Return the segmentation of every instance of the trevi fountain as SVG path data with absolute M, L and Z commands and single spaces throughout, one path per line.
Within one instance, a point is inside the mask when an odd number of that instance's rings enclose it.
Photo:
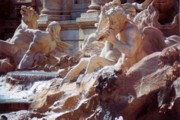
M 179 0 L 9 0 L 5 1 L 0 4 L 2 9 L 0 15 L 3 16 L 9 13 L 9 17 L 5 16 L 0 29 L 0 120 L 180 120 L 180 23 Z M 12 21 L 13 16 L 19 16 L 19 19 Z M 12 11 L 7 9 L 8 5 L 12 7 Z

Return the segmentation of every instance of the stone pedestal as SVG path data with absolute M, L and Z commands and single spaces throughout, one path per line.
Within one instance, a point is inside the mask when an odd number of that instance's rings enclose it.
M 80 17 L 81 13 L 85 13 L 88 9 L 89 4 L 90 6 L 91 0 L 75 0 L 77 1 L 74 0 L 74 2 L 72 6 L 71 17 L 73 20 L 76 20 L 76 18 Z
M 71 18 L 70 13 L 71 11 L 72 1 L 70 0 L 69 1 L 65 0 L 43 0 L 43 8 L 41 12 L 40 19 L 39 18 L 38 22 L 40 25 L 40 26 L 44 24 L 49 24 L 47 23 L 51 21 L 55 21 L 70 20 Z
M 51 20 L 55 20 L 57 21 L 62 20 L 66 20 L 70 19 L 71 3 L 66 1 L 67 0 L 43 0 L 43 11 L 42 9 L 41 13 L 44 14 L 48 15 L 50 21 Z
M 108 2 L 113 1 L 111 0 L 91 0 L 91 4 L 89 6 L 89 10 L 87 11 L 88 13 L 91 12 L 99 11 L 101 6 Z
M 86 24 L 84 23 L 89 23 L 93 24 L 93 28 L 94 26 L 94 25 L 98 20 L 99 12 L 101 11 L 94 11 L 96 12 L 86 13 L 81 13 L 81 16 L 80 17 L 76 19 L 76 22 L 81 25 Z

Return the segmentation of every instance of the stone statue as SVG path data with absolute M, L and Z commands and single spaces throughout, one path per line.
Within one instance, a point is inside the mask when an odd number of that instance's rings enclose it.
M 21 10 L 22 20 L 21 24 L 16 30 L 13 37 L 10 39 L 6 41 L 0 41 L 0 46 L 2 46 L 0 49 L 0 53 L 12 59 L 11 60 L 17 68 L 18 65 L 18 69 L 23 69 L 33 67 L 34 64 L 39 63 L 40 59 L 44 58 L 48 55 L 53 51 L 56 51 L 61 52 L 70 47 L 69 46 L 69 45 L 59 40 L 59 36 L 61 28 L 58 22 L 51 22 L 48 26 L 45 32 L 34 28 L 38 27 L 37 26 L 37 17 L 38 19 L 36 12 L 30 7 L 22 7 Z
M 177 1 L 178 0 L 163 0 L 165 1 L 159 0 L 145 0 L 150 2 L 151 3 L 148 7 L 139 13 L 135 16 L 134 21 L 138 26 L 139 29 L 143 30 L 144 27 L 148 26 L 152 26 L 157 28 L 163 32 L 166 37 L 168 37 L 171 35 L 180 35 L 179 24 L 179 15 L 180 17 L 179 11 L 179 7 Z
M 22 6 L 21 9 L 20 14 L 21 12 L 22 18 L 21 23 L 17 28 L 12 38 L 9 39 L 5 41 L 1 40 L 0 41 L 0 54 L 3 54 L 3 56 L 10 58 L 11 63 L 15 65 L 16 66 L 18 65 L 25 52 L 26 52 L 30 43 L 32 42 L 33 36 L 30 29 L 36 29 L 38 24 L 37 25 L 37 20 L 39 16 L 38 15 L 33 8 L 24 6 Z
M 131 3 L 124 3 L 126 4 L 122 4 L 123 10 L 124 8 L 125 14 L 126 14 L 128 19 L 133 20 L 136 15 L 137 14 L 136 9 Z
M 96 34 L 94 33 L 92 33 L 88 35 L 84 40 L 81 46 L 81 49 L 84 49 L 86 46 L 94 41 L 96 41 Z
M 161 32 L 155 28 L 151 27 L 147 28 L 144 30 L 144 34 L 152 33 L 149 35 L 155 34 L 153 39 L 147 35 L 143 36 L 134 23 L 127 19 L 126 15 L 123 8 L 122 8 L 120 3 L 113 1 L 104 6 L 101 10 L 101 13 L 99 17 L 97 32 L 96 34 L 97 40 L 106 40 L 105 45 L 101 52 L 100 56 L 94 56 L 90 58 L 82 58 L 79 63 L 70 70 L 67 74 L 64 79 L 64 83 L 73 80 L 80 73 L 85 69 L 85 74 L 94 72 L 95 71 L 105 66 L 112 65 L 114 65 L 117 61 L 117 63 L 114 68 L 121 69 L 125 69 L 130 67 L 134 64 L 140 60 L 145 56 L 153 52 L 162 50 L 165 46 L 164 42 L 164 38 Z
M 133 20 L 133 19 L 137 13 L 136 14 L 136 10 L 134 6 L 130 3 L 124 3 L 126 4 L 122 4 L 122 6 L 125 11 L 126 15 L 128 19 Z M 92 33 L 90 34 L 85 38 L 81 48 L 83 49 L 88 45 L 94 41 L 96 41 L 97 37 L 96 33 Z M 97 27 L 97 23 L 95 23 L 95 27 Z M 117 4 L 120 4 L 120 0 L 119 3 Z
M 45 56 L 51 55 L 50 54 L 57 49 L 59 52 L 63 52 L 71 46 L 66 43 L 62 42 L 59 38 L 59 36 L 61 28 L 58 22 L 52 21 L 47 27 L 46 31 L 36 30 L 32 30 L 33 38 L 33 39 L 27 51 L 24 55 L 20 63 L 19 64 L 18 69 L 24 69 L 33 67 L 34 63 L 38 61 L 41 61 L 41 59 L 37 60 L 38 58 L 42 58 L 43 54 Z
M 78 64 L 73 67 L 66 75 L 64 78 L 64 82 L 69 82 L 71 81 L 76 77 L 82 72 L 84 71 L 82 70 L 85 70 L 85 74 L 94 72 L 95 71 L 96 71 L 101 68 L 107 65 L 112 65 L 116 63 L 121 54 L 117 51 L 117 49 L 112 46 L 109 42 L 106 42 L 102 50 L 100 55 L 99 56 L 93 55 L 95 56 L 85 58 L 81 58 Z
M 165 39 L 162 33 L 157 29 L 153 27 L 147 27 L 143 29 L 143 35 L 139 30 L 137 27 L 131 20 L 127 19 L 124 9 L 119 5 L 115 5 L 114 7 L 110 7 L 108 6 L 113 6 L 112 3 L 106 5 L 102 8 L 98 25 L 97 34 L 99 40 L 105 40 L 109 42 L 121 53 L 121 57 L 120 58 L 115 66 L 116 69 L 121 69 L 125 70 L 132 66 L 132 65 L 136 63 L 143 58 L 143 57 L 156 51 L 161 51 L 165 46 L 164 39 Z
M 120 57 L 121 53 L 119 53 L 117 49 L 112 46 L 112 44 L 107 41 L 106 41 L 104 46 L 99 56 L 95 56 L 97 55 L 87 58 L 81 58 L 78 64 L 73 67 L 66 75 L 64 78 L 63 83 L 71 81 L 76 77 L 82 72 L 84 71 L 82 70 L 85 70 L 85 74 L 93 72 L 96 70 L 97 70 L 107 65 L 112 65 L 116 63 L 119 58 L 119 55 Z M 89 43 L 93 41 L 93 40 L 97 40 L 97 35 L 98 34 L 94 33 L 92 35 L 94 39 L 92 39 L 92 41 L 87 40 L 86 43 L 89 42 L 87 43 Z M 84 44 L 86 45 L 88 44 Z

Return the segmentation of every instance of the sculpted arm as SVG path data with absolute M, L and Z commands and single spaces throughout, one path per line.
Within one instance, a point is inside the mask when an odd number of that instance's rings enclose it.
M 105 57 L 108 51 L 112 50 L 113 48 L 113 44 L 107 41 L 105 41 L 104 46 L 100 54 L 100 57 Z
M 109 36 L 107 39 L 109 41 L 115 46 L 113 47 L 116 47 L 119 51 L 123 53 L 127 56 L 131 56 L 135 51 L 136 45 L 136 39 L 138 39 L 136 35 L 137 34 L 133 32 L 135 31 L 128 29 L 130 30 L 124 31 L 126 32 L 121 33 L 121 40 L 117 39 L 111 30 Z
M 125 27 L 123 31 L 119 32 L 120 37 L 116 37 L 113 30 L 109 30 L 108 34 L 106 35 L 108 35 L 107 40 L 113 44 L 120 52 L 124 53 L 127 57 L 129 56 L 133 56 L 135 53 L 138 47 L 140 47 L 142 39 L 141 37 L 142 37 L 140 32 L 136 26 L 132 23 L 128 22 Z
M 129 55 L 131 54 L 132 48 L 133 46 L 130 44 L 128 43 L 131 43 L 131 40 L 126 43 L 122 43 L 120 40 L 116 39 L 112 42 L 115 47 L 121 52 L 128 56 Z

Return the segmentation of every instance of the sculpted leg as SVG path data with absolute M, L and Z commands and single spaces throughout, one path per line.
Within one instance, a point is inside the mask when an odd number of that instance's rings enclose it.
M 108 65 L 113 65 L 114 63 L 114 62 L 102 57 L 96 56 L 92 56 L 94 57 L 91 57 L 88 65 L 86 70 L 85 75 L 87 73 L 91 73 L 95 71 L 96 69 L 101 68 Z
M 82 58 L 79 63 L 70 70 L 64 78 L 64 82 L 68 82 L 76 77 L 77 77 L 77 76 L 82 70 L 86 68 L 90 59 L 88 58 Z
M 118 61 L 114 66 L 117 71 L 121 70 L 125 67 L 123 67 L 126 60 L 125 55 L 126 54 L 121 54 L 121 56 Z
M 6 59 L 1 59 L 0 62 L 0 73 L 6 73 L 10 71 L 12 71 L 16 68 L 15 67 L 11 62 L 10 64 L 10 59 L 8 58 L 4 58 Z
M 18 69 L 26 69 L 32 67 L 34 63 L 34 59 L 35 53 L 30 51 L 27 51 L 21 60 L 18 66 Z
M 40 47 L 38 43 L 32 42 L 34 43 L 31 43 L 29 48 L 27 52 L 25 53 L 18 66 L 18 69 L 24 69 L 31 68 L 33 66 L 34 62 L 35 55 L 40 51 L 40 49 L 39 51 Z
M 0 40 L 0 47 L 1 45 L 0 49 L 0 53 L 3 54 L 8 55 L 6 56 L 14 57 L 14 56 L 17 51 L 17 47 L 13 44 L 9 43 L 5 41 Z

